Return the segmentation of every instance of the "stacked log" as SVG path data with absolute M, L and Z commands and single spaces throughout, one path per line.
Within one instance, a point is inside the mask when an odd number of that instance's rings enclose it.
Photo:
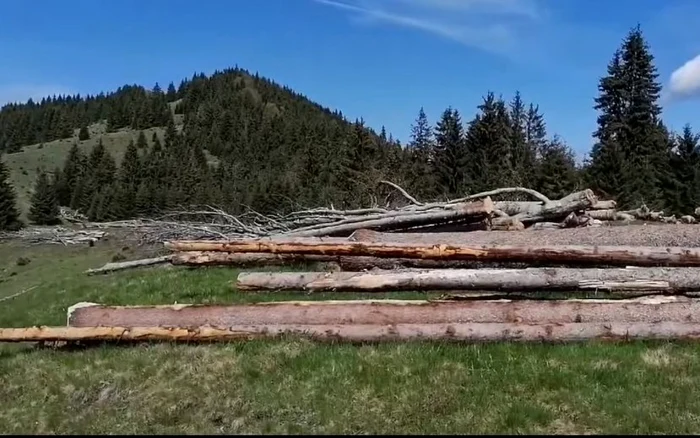
M 325 341 L 358 342 L 429 340 L 478 342 L 510 341 L 521 342 L 569 342 L 594 340 L 677 339 L 700 339 L 699 301 L 680 297 L 654 297 L 634 300 L 575 300 L 542 302 L 494 301 L 461 302 L 419 301 L 287 302 L 246 305 L 212 306 L 159 306 L 113 307 L 94 305 L 80 305 L 70 311 L 68 327 L 0 328 L 0 342 L 91 341 L 137 342 L 141 341 L 202 342 L 242 340 L 296 336 Z

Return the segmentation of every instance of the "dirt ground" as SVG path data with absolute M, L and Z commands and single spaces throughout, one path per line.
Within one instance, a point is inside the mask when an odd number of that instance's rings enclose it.
M 501 231 L 476 231 L 461 233 L 425 233 L 418 236 L 417 233 L 382 233 L 376 237 L 379 241 L 441 243 L 449 244 L 504 245 L 523 245 L 527 246 L 542 245 L 598 245 L 653 246 L 696 247 L 700 246 L 700 225 L 677 224 L 653 225 L 643 225 L 611 226 L 549 230 Z

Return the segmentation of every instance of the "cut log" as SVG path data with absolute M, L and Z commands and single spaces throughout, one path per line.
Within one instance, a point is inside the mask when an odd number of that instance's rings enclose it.
M 463 220 L 469 218 L 481 219 L 491 214 L 494 209 L 494 203 L 487 197 L 480 201 L 450 205 L 449 208 L 436 211 L 419 212 L 407 211 L 399 211 L 363 217 L 356 217 L 343 220 L 328 225 L 324 224 L 295 230 L 284 234 L 285 236 L 308 237 L 347 234 L 359 229 L 365 229 L 388 230 L 451 221 Z
M 599 220 L 612 221 L 621 221 L 630 222 L 635 220 L 634 216 L 628 213 L 624 212 L 619 212 L 613 209 L 607 209 L 603 210 L 588 210 L 584 213 L 591 218 Z
M 638 323 L 679 322 L 700 323 L 700 300 L 677 296 L 653 296 L 644 298 L 611 300 L 591 299 L 547 300 L 486 300 L 464 301 L 389 300 L 311 301 L 272 302 L 251 304 L 215 305 L 107 306 L 83 303 L 71 307 L 68 313 L 68 325 L 72 327 L 95 327 L 99 326 L 185 328 L 192 329 L 205 326 L 222 329 L 238 326 L 311 325 L 366 325 L 488 323 L 554 324 L 619 322 Z
M 172 255 L 161 256 L 153 258 L 113 263 L 106 263 L 102 268 L 90 269 L 84 272 L 89 275 L 100 274 L 146 266 L 156 265 L 170 262 Z
M 286 337 L 301 337 L 320 341 L 360 343 L 369 342 L 406 341 L 499 342 L 548 342 L 553 343 L 589 341 L 674 340 L 700 340 L 700 324 L 680 322 L 634 323 L 605 322 L 601 323 L 583 323 L 530 325 L 519 323 L 468 323 L 434 324 L 360 325 L 275 325 L 234 326 L 227 329 L 205 328 L 190 329 L 151 327 L 128 328 L 112 327 L 54 327 L 0 328 L 0 342 L 50 342 L 54 341 L 83 342 L 150 342 L 154 341 L 177 342 L 219 342 Z
M 596 246 L 505 246 L 491 245 L 473 246 L 396 243 L 353 242 L 331 243 L 300 241 L 289 241 L 283 242 L 264 239 L 242 239 L 235 241 L 179 241 L 168 243 L 167 246 L 177 251 L 216 251 L 249 253 L 308 254 L 342 256 L 366 256 L 388 258 L 416 258 L 442 260 L 470 260 L 486 262 L 511 262 L 564 264 L 662 266 L 695 267 L 700 265 L 700 248 L 670 247 Z
M 240 290 L 297 291 L 356 291 L 361 292 L 463 290 L 488 291 L 578 291 L 601 290 L 614 292 L 631 291 L 652 291 L 668 293 L 677 293 L 689 291 L 700 291 L 700 271 L 695 268 L 645 268 L 611 269 L 536 268 L 522 269 L 453 269 L 353 272 L 266 272 L 240 273 L 235 286 Z
M 410 268 L 433 269 L 498 267 L 523 268 L 529 265 L 524 263 L 483 262 L 470 260 L 444 260 L 366 257 L 290 254 L 252 253 L 233 253 L 214 251 L 184 251 L 173 253 L 171 261 L 173 265 L 190 266 L 222 266 L 245 267 L 280 266 L 318 264 L 320 269 L 326 269 L 335 265 L 344 271 L 360 271 L 377 268 L 387 270 L 403 268 Z

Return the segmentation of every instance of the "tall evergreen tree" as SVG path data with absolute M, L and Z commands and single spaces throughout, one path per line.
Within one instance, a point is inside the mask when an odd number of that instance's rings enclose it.
M 432 161 L 438 189 L 444 195 L 450 197 L 456 197 L 465 191 L 469 183 L 469 176 L 467 172 L 467 158 L 464 132 L 460 112 L 450 107 L 445 110 L 435 128 L 435 137 L 434 156 Z
M 7 231 L 12 231 L 17 230 L 22 227 L 22 223 L 20 221 L 16 201 L 16 195 L 14 190 L 10 183 L 9 179 L 10 175 L 0 154 L 0 230 Z
M 86 158 L 74 142 L 66 157 L 60 179 L 56 181 L 56 194 L 59 205 L 66 206 L 71 206 L 71 201 L 77 182 L 85 173 L 87 165 Z
M 471 166 L 471 174 L 479 176 L 473 179 L 471 187 L 472 191 L 482 191 L 510 185 L 513 177 L 511 153 L 511 143 L 512 137 L 511 124 L 505 102 L 501 99 L 497 99 L 493 93 L 489 92 L 484 99 L 482 104 L 478 106 L 480 111 L 470 123 L 467 132 L 467 145 Z
M 509 116 L 511 124 L 511 158 L 512 180 L 515 185 L 527 187 L 532 186 L 532 173 L 530 170 L 534 168 L 537 156 L 536 146 L 532 142 L 528 141 L 529 113 L 522 100 L 520 93 L 517 91 L 509 106 Z
M 42 169 L 37 176 L 31 201 L 28 217 L 30 221 L 38 225 L 52 225 L 60 223 L 60 214 L 59 207 L 54 185 L 50 181 L 47 173 Z
M 436 195 L 436 184 L 432 166 L 434 158 L 435 146 L 432 129 L 422 106 L 415 122 L 411 127 L 411 138 L 408 146 L 410 153 L 411 160 L 410 175 L 410 182 L 411 192 L 421 199 L 430 198 Z
M 596 134 L 597 141 L 592 150 L 588 169 L 589 181 L 603 194 L 614 197 L 622 207 L 635 207 L 643 203 L 652 208 L 663 208 L 664 186 L 667 182 L 669 166 L 669 141 L 660 123 L 661 109 L 658 104 L 661 87 L 657 80 L 658 76 L 652 55 L 639 26 L 630 31 L 608 66 L 608 74 L 600 80 L 599 87 L 600 94 L 596 99 L 595 108 L 600 112 Z

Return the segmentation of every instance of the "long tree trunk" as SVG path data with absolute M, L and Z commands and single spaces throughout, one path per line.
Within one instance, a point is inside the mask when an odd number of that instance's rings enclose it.
M 521 202 L 500 201 L 495 203 L 495 209 L 517 219 L 525 224 L 544 221 L 552 221 L 565 218 L 569 214 L 573 212 L 586 210 L 594 205 L 598 202 L 594 194 L 589 188 L 583 191 L 573 193 L 559 200 L 553 200 L 546 203 L 529 201 Z M 493 219 L 494 224 L 498 224 L 507 221 L 508 217 L 502 217 Z
M 443 260 L 396 258 L 381 258 L 365 256 L 340 256 L 296 254 L 250 253 L 234 253 L 215 251 L 184 251 L 173 253 L 171 260 L 173 265 L 194 266 L 217 266 L 250 267 L 302 265 L 315 265 L 320 269 L 351 271 L 361 271 L 371 269 L 381 269 L 388 270 L 404 268 L 438 269 L 457 268 L 473 268 L 494 267 L 523 268 L 529 265 L 525 263 L 493 262 L 483 262 L 471 260 Z
M 359 229 L 371 229 L 384 230 L 399 229 L 416 226 L 439 223 L 447 221 L 460 221 L 468 218 L 481 219 L 488 216 L 494 209 L 494 204 L 488 197 L 480 201 L 452 205 L 448 208 L 436 211 L 420 212 L 404 211 L 392 212 L 364 217 L 355 217 L 339 221 L 328 225 L 324 224 L 284 233 L 285 236 L 308 237 L 348 234 Z
M 345 325 L 368 324 L 392 325 L 399 324 L 486 323 L 516 322 L 526 324 L 548 324 L 616 322 L 657 323 L 661 321 L 700 323 L 700 300 L 675 296 L 653 296 L 644 298 L 611 300 L 582 299 L 556 300 L 486 300 L 464 301 L 387 300 L 323 301 L 300 301 L 226 305 L 106 306 L 96 304 L 73 306 L 68 313 L 68 325 L 74 327 L 114 326 L 127 327 L 144 327 L 149 326 L 191 328 L 206 326 L 221 328 L 244 325 Z
M 479 269 L 455 269 L 355 272 L 259 272 L 239 274 L 236 285 L 239 290 L 314 291 L 359 291 L 366 292 L 399 291 L 464 290 L 493 291 L 545 291 L 549 290 L 578 291 L 598 290 L 611 291 L 655 291 L 667 293 L 689 291 L 700 291 L 700 271 L 695 268 L 644 268 L 610 269 L 534 268 L 509 270 Z
M 114 327 L 54 327 L 0 328 L 0 342 L 100 341 L 107 342 L 150 342 L 154 341 L 177 342 L 218 342 L 287 337 L 292 336 L 332 342 L 352 342 L 413 341 L 421 340 L 475 342 L 577 342 L 594 340 L 609 341 L 648 340 L 700 340 L 700 324 L 679 322 L 638 323 L 607 322 L 603 323 L 586 323 L 533 325 L 518 323 L 472 323 L 373 325 L 272 325 L 234 326 L 226 329 L 204 328 L 191 329 L 151 327 L 126 328 Z
M 387 258 L 414 258 L 444 260 L 469 260 L 489 262 L 499 261 L 506 262 L 543 262 L 556 264 L 618 265 L 700 267 L 700 248 L 668 247 L 598 246 L 512 246 L 484 245 L 480 246 L 454 245 L 425 245 L 406 243 L 379 243 L 353 242 L 331 243 L 300 241 L 277 241 L 265 239 L 242 239 L 237 241 L 176 241 L 166 245 L 177 251 L 217 251 L 249 253 L 306 254 L 342 256 L 366 256 Z

